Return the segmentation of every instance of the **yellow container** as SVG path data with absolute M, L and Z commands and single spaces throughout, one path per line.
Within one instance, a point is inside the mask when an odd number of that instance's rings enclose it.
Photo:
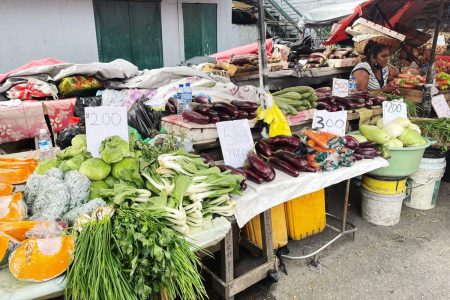
M 325 194 L 324 189 L 293 199 L 285 203 L 286 218 L 289 237 L 293 240 L 299 240 L 321 232 L 325 229 L 326 220 L 325 209 Z
M 281 205 L 276 206 L 271 209 L 273 248 L 277 249 L 284 246 L 288 243 L 287 227 L 286 226 L 285 211 L 284 204 L 279 204 Z M 259 215 L 252 219 L 244 226 L 243 231 L 244 236 L 245 236 L 259 248 L 262 249 L 262 239 L 260 217 Z
M 365 175 L 362 178 L 362 187 L 369 191 L 374 193 L 388 195 L 392 195 L 401 194 L 406 192 L 406 186 L 407 178 L 399 178 L 377 177 Z

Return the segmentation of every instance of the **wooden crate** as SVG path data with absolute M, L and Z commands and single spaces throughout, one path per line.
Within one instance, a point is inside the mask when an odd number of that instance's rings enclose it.
M 353 58 L 335 59 L 329 59 L 327 60 L 328 64 L 330 67 L 339 68 L 351 67 L 355 66 L 360 62 L 360 58 L 359 57 L 355 57 Z
M 406 101 L 410 101 L 416 103 L 422 103 L 423 91 L 418 89 L 413 89 L 399 88 L 400 94 L 404 99 Z M 440 94 L 444 95 L 445 99 L 450 103 L 450 91 L 440 91 Z

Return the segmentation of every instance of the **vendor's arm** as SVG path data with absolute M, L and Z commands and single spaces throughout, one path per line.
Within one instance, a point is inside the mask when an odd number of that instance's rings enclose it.
M 360 69 L 355 71 L 351 74 L 354 76 L 356 83 L 356 87 L 358 91 L 368 91 L 369 75 L 369 74 L 366 70 L 362 69 Z

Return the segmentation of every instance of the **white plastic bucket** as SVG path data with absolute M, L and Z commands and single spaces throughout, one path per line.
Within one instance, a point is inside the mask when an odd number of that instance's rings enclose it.
M 408 178 L 410 189 L 410 194 L 404 201 L 405 206 L 416 209 L 423 210 L 428 210 L 434 208 L 437 201 L 441 179 L 444 175 L 446 164 L 445 158 L 431 159 L 433 158 L 422 158 L 419 170 Z
M 399 222 L 401 213 L 402 203 L 407 193 L 395 194 L 391 195 L 374 193 L 363 188 L 361 189 L 362 199 L 362 206 L 361 210 L 363 219 L 370 223 L 375 225 L 388 226 L 393 226 Z

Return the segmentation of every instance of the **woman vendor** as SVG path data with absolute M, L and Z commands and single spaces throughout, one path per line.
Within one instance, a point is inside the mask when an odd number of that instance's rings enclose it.
M 393 85 L 393 81 L 388 83 L 389 75 L 389 69 L 387 66 L 390 54 L 390 48 L 387 46 L 370 40 L 366 45 L 364 49 L 364 54 L 366 58 L 366 62 L 362 62 L 356 65 L 352 71 L 350 77 L 354 77 L 356 82 L 356 89 L 359 91 L 370 91 L 391 92 L 395 92 L 397 88 Z

